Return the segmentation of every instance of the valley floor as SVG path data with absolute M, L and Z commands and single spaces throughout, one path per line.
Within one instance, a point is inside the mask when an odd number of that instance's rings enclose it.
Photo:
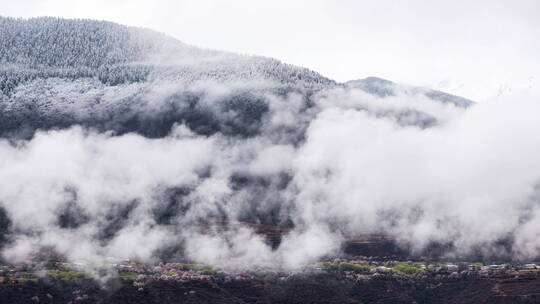
M 272 271 L 255 271 L 233 272 L 215 271 L 203 265 L 172 263 L 155 266 L 118 265 L 116 274 L 99 277 L 71 268 L 78 265 L 57 264 L 53 269 L 37 269 L 34 265 L 3 267 L 4 272 L 0 279 L 0 303 L 131 303 L 236 303 L 240 304 L 287 303 L 519 303 L 540 303 L 540 272 L 536 269 L 522 269 L 484 266 L 478 270 L 460 269 L 449 269 L 454 266 L 440 264 L 424 269 L 417 263 L 407 262 L 345 262 L 339 261 L 313 265 L 296 272 Z

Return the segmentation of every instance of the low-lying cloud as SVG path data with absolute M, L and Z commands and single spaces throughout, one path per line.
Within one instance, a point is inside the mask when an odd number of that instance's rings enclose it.
M 84 260 L 100 264 L 108 257 L 131 258 L 147 262 L 163 259 L 186 259 L 227 268 L 241 268 L 257 266 L 296 267 L 339 252 L 344 239 L 374 232 L 388 235 L 413 254 L 422 254 L 434 245 L 442 245 L 446 255 L 498 256 L 507 258 L 526 259 L 538 256 L 540 177 L 539 94 L 513 93 L 479 104 L 438 91 L 397 85 L 376 77 L 340 84 L 315 72 L 267 58 L 201 50 L 156 33 L 103 22 L 46 18 L 26 20 L 0 18 L 6 28 L 4 41 L 16 41 L 2 48 L 6 64 L 0 71 L 0 219 L 2 254 L 7 261 L 19 262 L 51 251 L 73 261 Z M 92 39 L 68 31 L 94 26 Z M 57 47 L 44 37 L 58 37 L 67 47 Z M 35 54 L 33 42 L 50 52 Z
M 4 247 L 3 256 L 10 261 L 20 261 L 32 256 L 41 248 L 52 248 L 72 260 L 100 261 L 109 255 L 152 261 L 163 248 L 178 246 L 185 258 L 218 266 L 235 268 L 262 265 L 294 267 L 339 251 L 344 235 L 381 232 L 391 235 L 413 251 L 420 252 L 433 242 L 452 244 L 450 254 L 471 254 L 479 250 L 486 254 L 494 254 L 495 245 L 502 240 L 510 241 L 510 256 L 522 258 L 535 257 L 538 251 L 539 181 L 540 173 L 538 104 L 535 96 L 510 96 L 464 109 L 426 99 L 402 95 L 381 99 L 353 89 L 335 89 L 317 94 L 310 109 L 305 108 L 302 97 L 294 93 L 286 96 L 266 95 L 269 109 L 262 119 L 261 133 L 250 137 L 233 137 L 220 134 L 198 135 L 183 124 L 177 124 L 167 137 L 149 138 L 133 133 L 118 135 L 75 126 L 63 130 L 39 131 L 29 140 L 1 140 L 0 145 L 0 201 L 11 222 L 11 242 Z M 261 222 L 273 216 L 275 225 L 289 221 L 295 226 L 276 249 L 249 226 L 234 225 L 225 229 L 213 223 L 246 221 Z M 421 122 L 425 115 L 435 118 L 436 125 L 425 127 Z M 400 114 L 419 112 L 404 123 Z

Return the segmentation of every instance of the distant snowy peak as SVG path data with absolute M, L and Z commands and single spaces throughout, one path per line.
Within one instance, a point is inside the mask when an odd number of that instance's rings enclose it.
M 349 88 L 356 88 L 364 91 L 370 94 L 382 97 L 395 96 L 400 94 L 411 95 L 417 95 L 421 94 L 433 100 L 445 103 L 450 103 L 460 107 L 468 107 L 474 103 L 473 101 L 462 97 L 453 95 L 440 91 L 427 88 L 402 85 L 388 80 L 376 77 L 370 77 L 362 79 L 347 81 L 344 85 Z

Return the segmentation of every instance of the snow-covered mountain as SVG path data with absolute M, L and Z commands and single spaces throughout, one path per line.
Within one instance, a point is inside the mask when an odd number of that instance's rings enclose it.
M 212 134 L 217 132 L 237 136 L 251 136 L 260 133 L 262 119 L 269 110 L 270 95 L 276 98 L 297 94 L 303 98 L 302 112 L 313 106 L 311 97 L 318 92 L 334 88 L 357 88 L 379 97 L 396 94 L 404 87 L 378 78 L 368 78 L 341 84 L 308 69 L 283 63 L 275 59 L 203 49 L 188 45 L 163 34 L 145 29 L 124 26 L 109 22 L 86 20 L 71 20 L 52 18 L 17 19 L 0 17 L 0 136 L 28 138 L 38 129 L 63 128 L 78 124 L 102 131 L 112 131 L 118 134 L 136 132 L 151 137 L 161 137 L 167 135 L 175 123 L 184 123 L 198 134 Z M 452 103 L 457 106 L 468 106 L 471 102 L 465 99 L 437 91 L 419 88 L 404 89 L 409 94 L 422 94 L 434 100 Z M 302 130 L 296 135 L 301 137 Z
M 315 72 L 302 68 L 282 63 L 274 59 L 255 56 L 245 56 L 229 53 L 202 49 L 187 45 L 163 34 L 146 29 L 123 26 L 109 22 L 86 20 L 70 20 L 46 17 L 31 19 L 0 18 L 0 61 L 3 65 L 2 92 L 7 93 L 20 83 L 39 77 L 48 78 L 52 77 L 71 78 L 96 77 L 104 84 L 112 85 L 161 78 L 168 72 L 185 81 L 192 81 L 202 78 L 209 78 L 222 80 L 269 79 L 285 83 L 289 83 L 301 81 L 310 84 L 330 84 L 334 82 Z M 8 71 L 16 73 L 20 78 L 8 78 Z
M 345 83 L 346 87 L 357 88 L 380 97 L 395 96 L 399 94 L 412 95 L 416 95 L 420 94 L 436 101 L 453 104 L 459 107 L 467 107 L 473 104 L 474 102 L 468 99 L 443 92 L 427 88 L 401 85 L 388 80 L 376 77 L 369 77 L 364 79 L 352 80 Z
M 123 26 L 108 22 L 85 20 L 69 20 L 53 18 L 20 19 L 0 18 L 0 130 L 3 135 L 16 133 L 24 137 L 38 128 L 45 129 L 68 126 L 75 123 L 91 126 L 100 130 L 113 130 L 119 133 L 134 131 L 153 137 L 166 135 L 174 122 L 184 121 L 199 133 L 209 134 L 218 131 L 251 134 L 257 129 L 256 122 L 267 108 L 260 95 L 269 90 L 279 94 L 296 90 L 302 94 L 337 84 L 333 81 L 307 69 L 282 63 L 278 60 L 256 56 L 245 56 L 229 53 L 202 49 L 187 45 L 162 34 L 148 30 Z M 218 121 L 209 108 L 219 112 L 230 112 L 239 113 L 241 117 L 235 120 Z M 206 100 L 206 106 L 201 103 L 204 96 Z

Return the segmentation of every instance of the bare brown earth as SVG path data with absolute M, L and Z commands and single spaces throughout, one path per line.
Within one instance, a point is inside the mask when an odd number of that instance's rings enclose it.
M 36 282 L 16 283 L 0 283 L 0 303 L 127 303 L 133 304 L 142 303 L 259 303 L 372 303 L 540 303 L 540 281 L 537 277 L 525 278 L 476 278 L 416 281 L 411 279 L 401 279 L 389 277 L 374 278 L 370 280 L 358 282 L 350 282 L 329 274 L 311 274 L 297 276 L 285 282 L 273 279 L 235 280 L 227 282 L 211 281 L 191 281 L 185 282 L 158 280 L 147 283 L 141 291 L 129 280 L 111 280 L 102 286 L 92 280 L 62 281 L 40 280 Z
M 334 273 L 323 272 L 321 273 L 300 273 L 283 280 L 277 276 L 257 277 L 250 279 L 220 279 L 219 275 L 208 280 L 192 280 L 184 281 L 155 279 L 145 283 L 143 287 L 128 279 L 112 279 L 106 282 L 99 282 L 88 279 L 62 280 L 47 277 L 42 279 L 23 282 L 6 281 L 0 282 L 0 304 L 37 303 L 101 303 L 105 304 L 172 303 L 226 303 L 251 304 L 322 303 L 446 303 L 450 304 L 457 303 L 540 303 L 540 277 L 538 272 L 524 272 L 483 277 L 479 275 L 465 275 L 455 279 L 447 275 L 442 277 L 434 273 L 420 278 L 390 275 L 372 276 L 364 280 L 351 280 Z M 384 258 L 407 257 L 406 252 L 398 247 L 394 240 L 383 235 L 350 236 L 342 248 L 347 255 Z M 282 237 L 293 228 L 242 223 L 249 226 L 259 234 L 264 235 L 270 244 L 278 247 Z M 224 229 L 233 229 L 230 224 L 219 224 Z
M 391 237 L 383 234 L 363 233 L 358 233 L 354 235 L 346 235 L 342 249 L 343 253 L 353 256 L 368 256 L 382 258 L 386 256 L 405 259 L 409 256 L 406 251 L 398 246 L 395 240 Z M 210 222 L 199 223 L 199 228 L 205 233 L 213 229 L 224 230 L 234 229 L 240 227 L 248 227 L 258 234 L 264 236 L 268 244 L 275 248 L 279 246 L 283 237 L 294 229 L 300 229 L 293 226 L 282 226 L 259 224 L 244 222 L 223 222 L 216 221 Z

